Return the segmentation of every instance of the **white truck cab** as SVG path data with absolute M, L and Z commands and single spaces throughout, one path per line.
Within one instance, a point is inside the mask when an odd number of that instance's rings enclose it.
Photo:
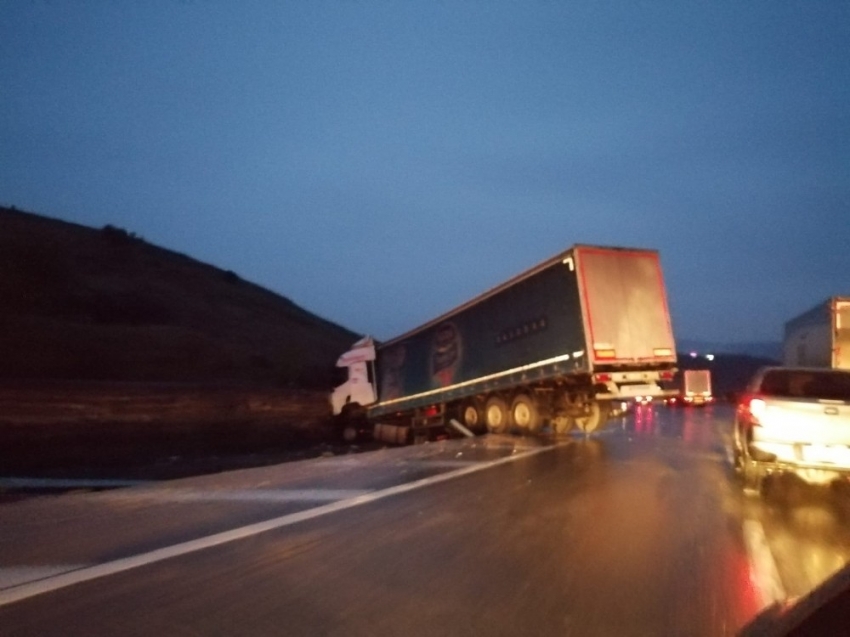
M 374 362 L 376 357 L 374 341 L 370 336 L 366 336 L 354 344 L 351 349 L 338 359 L 336 366 L 348 368 L 348 378 L 346 382 L 335 388 L 331 395 L 332 411 L 334 415 L 339 415 L 347 404 L 357 404 L 364 406 L 374 403 L 377 397 L 374 386 L 370 381 L 370 367 L 374 366 Z

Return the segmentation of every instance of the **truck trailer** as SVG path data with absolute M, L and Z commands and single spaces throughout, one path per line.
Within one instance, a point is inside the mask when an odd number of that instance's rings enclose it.
M 683 378 L 683 388 L 681 400 L 684 405 L 703 406 L 713 402 L 713 398 L 711 386 L 711 377 L 710 370 L 684 370 L 682 374 Z
M 711 384 L 711 372 L 707 369 L 686 369 L 677 373 L 672 383 L 661 383 L 665 387 L 674 390 L 674 394 L 665 398 L 664 403 L 668 406 L 703 406 L 714 401 Z
M 463 432 L 532 433 L 546 427 L 560 434 L 576 429 L 589 434 L 606 423 L 612 403 L 643 396 L 662 397 L 671 393 L 659 384 L 672 379 L 676 369 L 676 352 L 658 251 L 642 249 L 576 245 L 425 324 L 379 345 L 366 336 L 338 360 L 338 367 L 348 367 L 348 380 L 334 391 L 330 399 L 335 414 L 365 415 L 377 438 L 399 443 L 425 441 L 437 430 L 453 427 Z
M 795 367 L 820 367 L 840 369 L 850 369 L 850 297 L 835 296 L 828 299 L 806 312 L 785 323 L 783 350 L 783 359 L 786 366 Z

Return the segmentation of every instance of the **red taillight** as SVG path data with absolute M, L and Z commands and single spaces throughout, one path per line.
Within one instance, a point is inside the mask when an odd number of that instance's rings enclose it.
M 662 371 L 660 374 L 660 379 L 663 380 L 673 380 L 674 376 L 674 372 L 670 371 Z
M 739 408 L 749 413 L 753 418 L 757 420 L 763 416 L 766 410 L 766 402 L 762 399 L 756 396 L 745 396 L 739 404 Z
M 594 377 L 595 381 L 600 383 L 604 382 L 608 382 L 612 380 L 612 378 L 611 374 L 603 373 L 599 373 L 601 374 L 595 374 Z

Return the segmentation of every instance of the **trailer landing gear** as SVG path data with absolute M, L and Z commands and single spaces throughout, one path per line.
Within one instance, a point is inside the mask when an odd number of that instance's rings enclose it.
M 575 417 L 575 423 L 577 428 L 584 433 L 587 434 L 591 433 L 597 429 L 601 421 L 599 404 L 594 402 L 587 405 L 587 413 L 583 415 Z
M 574 425 L 573 419 L 563 411 L 559 411 L 551 420 L 551 426 L 555 434 L 560 435 L 568 434 L 572 429 Z
M 564 435 L 575 429 L 586 435 L 594 432 L 605 425 L 608 420 L 610 412 L 610 403 L 597 401 L 592 399 L 580 397 L 576 398 L 565 397 L 561 408 L 556 411 L 551 423 L 555 434 Z

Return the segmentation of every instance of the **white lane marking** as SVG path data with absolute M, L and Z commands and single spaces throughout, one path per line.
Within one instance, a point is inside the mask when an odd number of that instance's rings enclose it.
M 152 500 L 170 502 L 207 502 L 230 501 L 265 502 L 291 502 L 306 501 L 329 502 L 359 497 L 374 492 L 370 490 L 318 489 L 282 490 L 257 489 L 227 490 L 163 489 L 120 491 L 100 495 L 100 500 L 118 500 L 125 501 L 129 499 Z
M 554 449 L 555 446 L 542 447 L 422 479 L 392 487 L 271 519 L 129 557 L 87 567 L 0 591 L 0 606 L 8 604 L 79 583 L 92 580 L 241 539 L 382 499 L 460 477 Z
M 403 464 L 415 466 L 420 466 L 424 468 L 447 468 L 469 466 L 477 464 L 480 461 L 468 460 L 436 459 L 437 460 L 422 459 L 420 460 L 406 460 Z
M 19 566 L 9 567 L 0 567 L 0 590 L 16 586 L 26 582 L 44 579 L 62 573 L 83 568 L 88 565 L 69 565 L 64 565 Z
M 787 595 L 778 572 L 775 560 L 771 552 L 761 523 L 756 520 L 748 519 L 743 522 L 743 534 L 750 561 L 750 576 L 752 582 L 757 588 L 764 608 L 772 603 L 786 599 Z
M 135 486 L 152 483 L 150 481 L 105 479 L 57 479 L 13 477 L 0 478 L 0 488 L 19 489 L 36 489 L 101 488 L 113 488 Z

